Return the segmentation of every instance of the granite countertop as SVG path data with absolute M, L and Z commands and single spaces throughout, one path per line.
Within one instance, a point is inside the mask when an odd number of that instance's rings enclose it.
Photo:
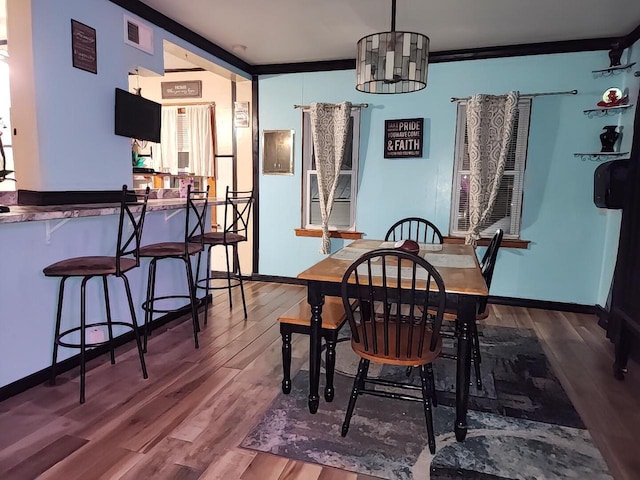
M 0 213 L 0 224 L 71 218 L 76 218 L 116 214 L 119 213 L 120 203 L 102 203 L 100 204 L 58 205 L 44 206 L 9 205 L 11 211 L 7 213 Z M 174 210 L 185 206 L 185 198 L 164 198 L 162 199 L 148 199 L 147 212 L 157 211 Z M 209 198 L 209 205 L 219 205 L 224 204 L 224 198 Z M 134 212 L 141 207 L 134 207 Z

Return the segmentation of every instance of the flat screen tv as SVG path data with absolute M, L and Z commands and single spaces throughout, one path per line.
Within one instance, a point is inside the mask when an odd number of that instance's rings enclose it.
M 115 88 L 115 134 L 131 138 L 159 143 L 160 142 L 161 120 L 161 106 L 160 104 L 118 88 Z

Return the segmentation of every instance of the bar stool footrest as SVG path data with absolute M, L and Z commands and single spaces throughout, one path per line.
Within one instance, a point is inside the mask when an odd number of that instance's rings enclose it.
M 148 307 L 149 301 L 142 302 L 142 306 L 143 310 L 148 311 L 152 313 L 172 313 L 186 308 L 190 306 L 191 300 L 191 296 L 184 294 L 186 295 L 176 295 L 156 297 L 153 299 L 153 303 L 163 300 L 172 299 L 184 299 L 189 301 L 184 305 L 170 309 L 155 308 L 155 304 L 153 311 Z
M 68 348 L 82 348 L 81 344 L 70 343 L 62 341 L 64 337 L 72 333 L 82 330 L 82 327 L 79 326 L 62 332 L 55 338 L 55 342 L 59 345 Z M 127 327 L 132 330 L 134 329 L 133 324 L 125 322 L 113 321 L 111 322 L 100 322 L 88 324 L 85 325 L 84 329 L 87 330 L 91 328 L 104 326 L 106 327 L 110 325 L 113 326 L 118 325 Z M 106 341 L 91 343 L 85 342 L 85 348 L 91 348 L 110 344 L 110 340 L 104 340 Z

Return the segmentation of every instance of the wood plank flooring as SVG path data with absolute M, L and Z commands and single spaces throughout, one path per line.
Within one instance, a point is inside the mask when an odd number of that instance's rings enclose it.
M 243 319 L 240 296 L 234 298 L 235 309 L 229 310 L 225 291 L 218 292 L 209 311 L 209 324 L 201 329 L 199 350 L 194 349 L 190 321 L 183 319 L 165 325 L 151 337 L 146 358 L 150 379 L 143 380 L 134 345 L 125 345 L 117 351 L 116 365 L 110 365 L 107 354 L 87 365 L 87 404 L 78 405 L 78 369 L 63 374 L 54 388 L 44 384 L 0 403 L 0 478 L 6 480 L 36 479 L 109 479 L 292 480 L 364 480 L 370 477 L 247 450 L 237 447 L 261 414 L 280 392 L 281 370 L 280 336 L 276 318 L 306 295 L 304 286 L 250 282 L 246 284 L 248 319 Z M 636 440 L 640 430 L 640 368 L 631 368 L 624 383 L 612 378 L 613 349 L 593 316 L 504 306 L 492 306 L 487 323 L 518 328 L 534 329 L 556 373 L 590 431 L 616 479 L 629 480 L 640 478 L 640 450 Z M 294 374 L 306 360 L 308 346 L 306 337 L 294 336 L 292 370 Z

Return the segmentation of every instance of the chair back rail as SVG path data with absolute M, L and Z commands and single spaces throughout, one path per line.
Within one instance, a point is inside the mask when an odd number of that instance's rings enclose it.
M 424 243 L 443 243 L 443 236 L 437 227 L 431 222 L 425 219 L 417 217 L 407 217 L 396 222 L 387 232 L 385 239 L 387 241 L 412 240 Z
M 481 260 L 480 265 L 481 271 L 488 289 L 490 289 L 497 256 L 503 237 L 503 229 L 498 229 L 494 235 Z M 478 314 L 483 314 L 486 308 L 488 297 L 483 297 L 478 303 Z
M 225 204 L 224 223 L 223 240 L 226 245 L 227 241 L 227 234 L 233 234 L 240 235 L 246 238 L 248 233 L 248 228 L 250 220 L 251 211 L 254 200 L 254 194 L 253 190 L 245 191 L 230 190 L 227 185 L 225 197 Z
M 128 189 L 126 185 L 123 185 L 120 213 L 118 228 L 116 256 L 116 276 L 121 276 L 121 257 L 133 256 L 136 261 L 136 266 L 140 266 L 140 259 L 139 252 L 150 189 L 148 186 L 142 194 Z M 139 207 L 141 207 L 137 218 L 133 210 Z M 125 224 L 130 231 L 125 238 Z
M 342 279 L 341 292 L 343 303 L 352 332 L 352 341 L 361 345 L 363 350 L 373 356 L 379 355 L 388 358 L 404 359 L 411 357 L 423 358 L 428 352 L 433 352 L 438 344 L 446 300 L 444 283 L 438 271 L 425 260 L 417 255 L 394 249 L 379 249 L 364 254 L 347 269 Z M 429 345 L 425 348 L 424 339 L 429 339 Z
M 188 255 L 189 244 L 198 243 L 204 249 L 203 237 L 206 227 L 209 188 L 208 184 L 205 190 L 192 190 L 191 185 L 187 185 L 187 194 L 185 226 L 185 255 Z

